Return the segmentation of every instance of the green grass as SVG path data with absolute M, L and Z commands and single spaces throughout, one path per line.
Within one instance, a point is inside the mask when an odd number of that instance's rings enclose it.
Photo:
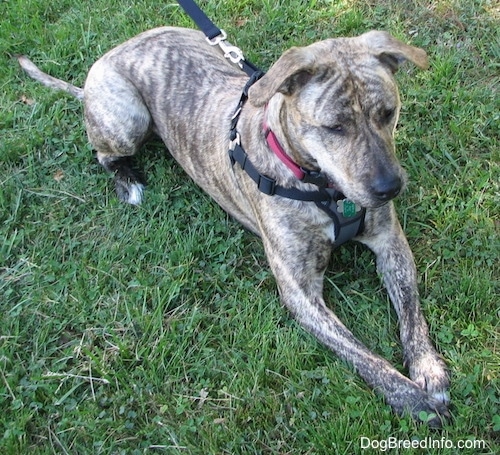
M 82 86 L 88 67 L 109 48 L 148 28 L 165 24 L 193 26 L 174 3 L 155 0 L 78 2 L 74 0 L 21 0 L 0 2 L 0 446 L 1 454 L 344 454 L 374 453 L 361 448 L 360 438 L 485 440 L 485 449 L 430 449 L 419 453 L 446 454 L 498 453 L 500 436 L 498 235 L 499 223 L 499 8 L 490 0 L 336 1 L 318 0 L 201 2 L 208 13 L 256 63 L 266 69 L 286 48 L 333 36 L 357 34 L 372 28 L 386 29 L 404 40 L 426 48 L 431 58 L 431 71 L 419 72 L 407 66 L 398 75 L 404 105 L 397 137 L 399 153 L 411 179 L 408 191 L 396 202 L 419 268 L 422 303 L 432 336 L 451 369 L 452 419 L 440 433 L 396 415 L 362 382 L 352 370 L 303 331 L 281 306 L 259 240 L 238 226 L 185 176 L 158 143 L 147 147 L 143 159 L 150 179 L 145 203 L 139 208 L 117 203 L 109 177 L 96 164 L 84 133 L 81 103 L 64 94 L 53 92 L 28 79 L 10 56 L 24 52 L 51 74 Z M 326 278 L 326 296 L 332 307 L 361 340 L 403 370 L 395 315 L 375 273 L 373 256 L 359 245 L 349 244 L 336 251 Z M 403 449 L 391 453 L 414 453 Z

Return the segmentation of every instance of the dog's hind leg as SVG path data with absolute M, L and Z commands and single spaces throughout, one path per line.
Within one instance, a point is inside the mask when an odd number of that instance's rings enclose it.
M 131 156 L 125 156 L 121 157 L 109 156 L 97 151 L 97 158 L 101 165 L 109 172 L 114 173 L 115 190 L 117 195 L 120 200 L 134 205 L 138 205 L 142 202 L 142 198 L 145 184 L 145 180 L 141 172 L 137 167 L 136 164 Z
M 140 204 L 145 183 L 142 175 L 133 162 L 133 157 L 152 132 L 152 121 L 150 113 L 138 91 L 132 83 L 111 69 L 102 67 L 98 61 L 90 71 L 84 88 L 85 116 L 88 137 L 93 147 L 97 152 L 97 159 L 106 170 L 114 174 L 116 192 L 119 199 L 130 204 Z

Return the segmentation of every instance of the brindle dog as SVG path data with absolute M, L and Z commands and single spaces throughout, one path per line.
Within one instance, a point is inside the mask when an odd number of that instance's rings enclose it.
M 292 160 L 303 168 L 322 172 L 332 185 L 352 201 L 366 209 L 364 231 L 355 238 L 375 252 L 378 267 L 398 316 L 405 361 L 411 379 L 407 378 L 384 359 L 370 351 L 345 327 L 323 300 L 323 278 L 335 241 L 333 220 L 313 203 L 263 194 L 245 172 L 228 158 L 228 138 L 232 115 L 248 77 L 228 62 L 220 51 L 210 46 L 200 32 L 186 29 L 165 27 L 143 33 L 110 51 L 94 64 L 89 73 L 83 90 L 42 73 L 24 56 L 19 61 L 31 76 L 50 86 L 65 90 L 84 100 L 87 132 L 100 163 L 114 174 L 118 198 L 136 205 L 142 201 L 143 182 L 129 160 L 153 133 L 161 137 L 169 151 L 191 177 L 230 214 L 262 239 L 270 266 L 276 279 L 282 301 L 301 325 L 342 358 L 352 363 L 361 376 L 399 413 L 407 411 L 417 418 L 420 411 L 437 414 L 429 423 L 438 426 L 447 412 L 449 378 L 445 365 L 429 340 L 428 329 L 419 305 L 416 270 L 412 254 L 391 201 L 403 188 L 406 176 L 396 158 L 393 136 L 400 108 L 399 96 L 393 75 L 402 61 L 409 60 L 422 69 L 429 65 L 424 50 L 404 44 L 384 32 L 373 31 L 354 38 L 328 39 L 306 47 L 289 49 L 249 91 L 249 101 L 242 110 L 238 125 L 241 141 L 251 161 L 259 172 L 276 180 L 278 185 L 316 191 L 317 186 L 299 181 L 287 166 L 269 149 L 262 126 L 264 122 L 271 128 Z

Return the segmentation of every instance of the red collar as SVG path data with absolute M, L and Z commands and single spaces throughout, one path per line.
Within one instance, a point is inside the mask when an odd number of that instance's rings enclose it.
M 273 152 L 293 173 L 299 180 L 303 180 L 306 174 L 302 168 L 296 163 L 293 160 L 286 152 L 280 143 L 275 134 L 268 126 L 265 120 L 263 126 L 267 143 L 269 147 Z
M 331 187 L 325 175 L 320 172 L 308 170 L 303 168 L 299 165 L 288 155 L 279 141 L 275 134 L 268 125 L 265 117 L 264 116 L 263 125 L 263 129 L 267 143 L 272 152 L 277 156 L 298 179 L 306 183 L 312 183 L 321 187 Z M 267 105 L 266 107 L 266 113 L 267 111 Z

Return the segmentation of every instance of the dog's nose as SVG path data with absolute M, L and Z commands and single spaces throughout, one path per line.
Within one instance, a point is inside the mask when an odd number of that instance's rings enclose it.
M 396 197 L 400 192 L 402 188 L 402 179 L 398 176 L 387 178 L 380 178 L 376 180 L 372 183 L 372 193 L 375 197 L 381 201 L 388 201 Z

